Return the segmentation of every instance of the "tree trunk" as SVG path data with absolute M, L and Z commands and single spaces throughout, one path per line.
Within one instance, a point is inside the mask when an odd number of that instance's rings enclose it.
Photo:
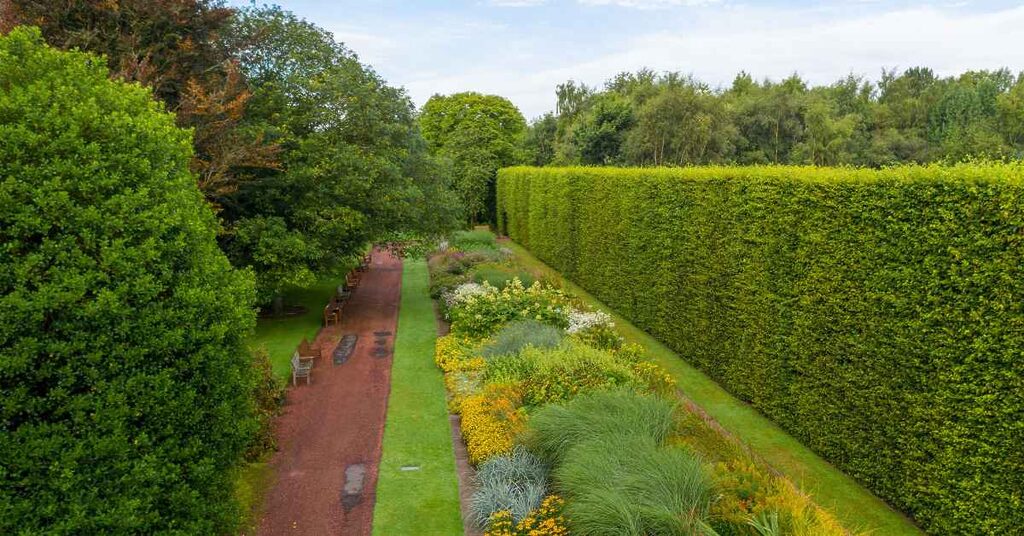
M 282 294 L 278 294 L 273 298 L 272 305 L 272 312 L 273 316 L 278 317 L 283 316 L 284 312 L 284 302 Z

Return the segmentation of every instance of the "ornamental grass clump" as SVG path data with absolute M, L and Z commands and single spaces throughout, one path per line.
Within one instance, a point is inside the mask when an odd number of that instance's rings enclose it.
M 582 441 L 597 437 L 623 435 L 648 438 L 657 445 L 661 445 L 673 430 L 675 407 L 674 403 L 656 396 L 637 393 L 626 388 L 585 394 L 565 404 L 553 404 L 542 407 L 531 416 L 529 428 L 523 439 L 526 446 L 535 454 L 550 464 L 557 464 L 567 451 Z
M 493 338 L 491 342 L 482 348 L 482 356 L 489 360 L 495 357 L 519 354 L 525 348 L 530 347 L 540 349 L 546 349 L 556 347 L 564 339 L 563 331 L 556 327 L 531 319 L 511 322 L 503 327 Z
M 473 523 L 479 528 L 484 529 L 493 515 L 500 511 L 508 511 L 513 522 L 520 522 L 532 511 L 539 507 L 547 492 L 547 482 L 548 468 L 541 460 L 521 447 L 515 447 L 510 453 L 493 457 L 481 464 L 476 475 L 476 490 L 471 498 L 469 515 Z
M 566 512 L 573 534 L 598 535 L 646 536 L 651 534 L 689 536 L 708 533 L 708 514 L 713 495 L 712 482 L 700 459 L 684 448 L 660 446 L 651 436 L 605 433 L 587 439 L 570 448 L 561 465 L 553 471 L 553 479 L 558 490 L 567 499 Z

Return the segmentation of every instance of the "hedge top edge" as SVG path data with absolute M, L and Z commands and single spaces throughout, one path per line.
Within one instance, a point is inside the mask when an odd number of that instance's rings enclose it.
M 748 180 L 786 180 L 810 182 L 876 182 L 883 181 L 940 182 L 950 180 L 986 183 L 997 181 L 1017 185 L 1024 185 L 1024 163 L 1019 162 L 1007 163 L 963 163 L 951 165 L 936 164 L 920 165 L 905 165 L 876 169 L 844 167 L 826 167 L 775 165 L 753 166 L 727 166 L 661 167 L 654 168 L 582 166 L 552 167 L 513 166 L 499 169 L 499 176 L 525 172 L 554 174 L 558 173 L 597 174 L 622 178 L 634 178 L 638 170 L 644 170 L 644 179 L 727 180 L 739 179 Z

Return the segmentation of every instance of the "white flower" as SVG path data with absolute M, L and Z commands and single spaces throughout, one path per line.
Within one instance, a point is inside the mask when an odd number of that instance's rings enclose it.
M 471 282 L 462 284 L 457 287 L 453 290 L 444 294 L 443 298 L 448 306 L 451 307 L 465 302 L 473 297 L 488 294 L 494 291 L 493 287 L 482 285 Z
M 614 327 L 611 317 L 606 313 L 600 311 L 588 312 L 571 309 L 568 315 L 568 326 L 565 331 L 569 334 L 582 332 L 594 328 L 603 326 Z

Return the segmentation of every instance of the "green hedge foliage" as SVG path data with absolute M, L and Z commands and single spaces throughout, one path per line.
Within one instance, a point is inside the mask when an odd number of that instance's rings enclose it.
M 231 473 L 257 428 L 251 396 L 254 372 L 244 342 L 254 323 L 252 276 L 233 270 L 216 244 L 217 223 L 190 174 L 191 138 L 143 87 L 110 81 L 103 59 L 80 53 L 59 52 L 44 45 L 37 30 L 17 29 L 0 39 L 0 391 L 0 534 L 224 534 L 232 531 L 240 515 L 233 499 Z
M 498 176 L 498 215 L 500 230 L 693 362 L 836 465 L 909 514 L 930 534 L 1012 534 L 1024 525 L 1024 241 L 1024 169 L 1019 165 L 960 165 L 869 170 L 784 167 L 715 167 L 678 169 L 506 168 Z

